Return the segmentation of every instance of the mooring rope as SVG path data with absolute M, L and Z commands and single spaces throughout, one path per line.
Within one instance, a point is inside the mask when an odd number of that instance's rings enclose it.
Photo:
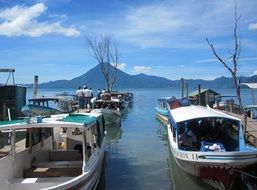
M 257 176 L 252 175 L 237 169 L 231 169 L 231 172 L 237 172 L 250 177 L 256 179 L 257 179 Z

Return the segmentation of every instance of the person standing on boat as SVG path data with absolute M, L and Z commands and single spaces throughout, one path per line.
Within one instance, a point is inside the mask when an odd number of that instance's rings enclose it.
M 97 98 L 96 96 L 97 100 L 101 99 L 101 92 L 100 88 L 97 92 Z
M 80 87 L 82 86 L 79 86 L 76 92 L 76 97 L 78 101 L 79 107 L 79 109 L 84 109 L 84 104 L 83 89 Z
M 85 101 L 85 106 L 87 109 L 89 103 L 89 105 L 91 110 L 90 102 L 91 98 L 91 94 L 90 91 L 87 86 L 84 86 L 83 92 Z

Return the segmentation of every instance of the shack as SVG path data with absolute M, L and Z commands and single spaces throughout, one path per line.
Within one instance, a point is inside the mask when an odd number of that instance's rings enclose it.
M 9 72 L 9 75 L 7 80 L 4 84 L 0 84 L 0 120 L 17 119 L 17 118 L 22 116 L 21 109 L 21 107 L 25 105 L 26 103 L 26 87 L 18 85 L 16 85 L 14 81 L 14 77 L 13 73 L 16 71 L 13 69 L 0 69 L 0 72 Z M 9 79 L 12 74 L 13 78 L 13 84 L 7 84 Z
M 197 103 L 198 104 L 204 106 L 208 105 L 207 104 L 211 107 L 213 107 L 213 106 L 215 102 L 215 96 L 219 95 L 221 95 L 213 90 L 209 89 L 200 89 L 200 99 L 199 96 L 199 90 L 197 90 L 189 94 L 189 98 L 194 99 Z

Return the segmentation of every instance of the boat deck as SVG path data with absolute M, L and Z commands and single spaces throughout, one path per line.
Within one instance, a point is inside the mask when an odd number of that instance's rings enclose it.
M 247 121 L 246 134 L 246 138 L 248 142 L 249 143 L 254 146 L 257 147 L 257 120 L 254 120 L 248 117 L 247 116 Z M 221 111 L 227 114 L 237 118 L 241 119 L 242 123 L 244 120 L 244 115 L 241 115 L 233 113 L 232 112 L 219 110 L 220 111 Z

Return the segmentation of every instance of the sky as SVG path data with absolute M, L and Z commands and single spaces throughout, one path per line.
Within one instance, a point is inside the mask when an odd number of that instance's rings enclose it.
M 234 9 L 235 5 L 235 0 L 115 0 L 4 0 L 0 0 L 0 68 L 15 68 L 15 82 L 20 84 L 33 83 L 33 75 L 39 75 L 39 83 L 64 79 L 69 80 L 84 74 L 99 63 L 90 55 L 87 38 L 96 38 L 102 35 L 109 35 L 112 41 L 116 43 L 120 57 L 119 62 L 119 68 L 126 73 L 133 75 L 141 73 L 163 77 L 173 80 L 182 79 L 200 79 L 211 80 L 221 76 L 230 76 L 229 72 L 214 56 L 207 42 L 206 37 L 213 44 L 218 54 L 225 60 L 232 56 L 233 50 Z M 238 74 L 244 76 L 251 76 L 257 73 L 257 0 L 237 0 L 237 14 L 240 18 L 238 22 L 238 38 L 240 42 L 240 56 L 238 68 Z M 8 77 L 8 73 L 0 73 L 0 83 L 5 83 Z M 231 66 L 229 59 L 226 63 Z

